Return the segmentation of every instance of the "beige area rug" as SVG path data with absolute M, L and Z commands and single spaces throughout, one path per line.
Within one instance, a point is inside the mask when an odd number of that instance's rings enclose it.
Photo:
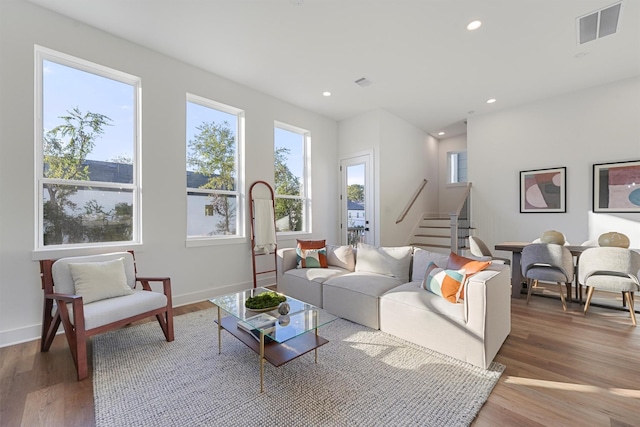
M 259 367 L 257 354 L 226 332 L 222 336 L 222 354 L 218 354 L 215 309 L 181 315 L 175 318 L 175 341 L 167 344 L 157 322 L 127 328 L 95 337 L 93 343 L 94 397 L 97 426 L 439 426 L 466 426 L 470 424 L 488 397 L 505 367 L 495 362 L 486 371 L 369 328 L 341 319 L 322 327 L 318 333 L 331 341 L 318 350 L 318 365 L 311 352 L 277 369 L 265 362 L 265 393 L 259 393 Z

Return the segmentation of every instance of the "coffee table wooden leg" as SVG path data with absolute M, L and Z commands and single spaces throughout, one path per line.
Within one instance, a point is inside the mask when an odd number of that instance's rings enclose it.
M 261 394 L 263 391 L 263 387 L 264 367 L 264 352 L 265 336 L 263 332 L 261 332 L 260 335 L 260 390 Z
M 217 306 L 218 326 L 218 338 L 219 350 L 219 354 L 221 354 L 221 332 L 222 328 L 221 319 L 221 310 L 219 306 Z

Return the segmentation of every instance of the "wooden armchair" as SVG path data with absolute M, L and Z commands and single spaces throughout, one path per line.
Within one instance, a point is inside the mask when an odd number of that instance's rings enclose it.
M 62 258 L 57 260 L 40 260 L 41 279 L 44 292 L 44 307 L 42 327 L 41 352 L 48 352 L 61 322 L 77 369 L 78 381 L 88 377 L 87 339 L 92 336 L 121 327 L 132 322 L 155 315 L 168 342 L 174 341 L 173 319 L 170 277 L 137 277 L 134 254 L 130 251 L 98 255 Z M 152 291 L 150 282 L 163 282 L 163 293 Z M 139 281 L 143 289 L 134 290 Z

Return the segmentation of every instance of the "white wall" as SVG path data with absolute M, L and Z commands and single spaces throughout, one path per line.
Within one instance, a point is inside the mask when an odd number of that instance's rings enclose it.
M 438 195 L 438 165 L 437 160 L 438 148 L 436 139 L 398 117 L 383 110 L 374 110 L 339 123 L 339 158 L 345 158 L 364 151 L 372 151 L 374 155 L 374 177 L 376 192 L 375 214 L 376 244 L 385 246 L 404 245 L 422 214 L 426 211 L 437 211 Z M 424 178 L 428 179 L 429 183 L 416 202 L 403 222 L 395 224 L 396 220 Z
M 640 159 L 640 78 L 633 78 L 545 100 L 492 114 L 468 118 L 469 179 L 473 182 L 472 208 L 476 234 L 491 246 L 504 241 L 532 241 L 546 230 L 555 229 L 564 232 L 570 242 L 577 245 L 606 231 L 623 232 L 631 238 L 631 247 L 640 248 L 640 213 L 616 214 L 592 213 L 592 164 Z M 567 213 L 519 213 L 519 171 L 557 167 L 567 166 Z
M 452 152 L 467 151 L 467 134 L 456 136 L 439 140 L 438 147 L 439 150 L 438 155 L 439 170 L 438 179 L 439 194 L 438 213 L 443 214 L 449 213 L 456 210 L 464 197 L 466 190 L 467 184 L 447 184 L 448 164 L 447 153 Z
M 1 0 L 0 9 L 0 186 L 0 346 L 39 337 L 42 301 L 38 263 L 33 260 L 40 255 L 34 253 L 34 43 L 138 76 L 142 78 L 143 246 L 135 250 L 141 275 L 166 275 L 172 278 L 174 303 L 178 305 L 206 299 L 214 295 L 252 286 L 252 276 L 249 243 L 189 248 L 185 246 L 186 215 L 185 196 L 185 93 L 189 92 L 245 110 L 246 116 L 246 191 L 251 183 L 260 179 L 273 182 L 273 126 L 275 120 L 310 130 L 312 139 L 312 190 L 314 206 L 320 206 L 322 214 L 313 215 L 313 233 L 303 238 L 337 236 L 338 208 L 335 196 L 339 174 L 326 172 L 334 169 L 337 156 L 337 123 L 229 81 L 22 1 Z M 290 240 L 280 242 L 284 247 L 292 244 Z

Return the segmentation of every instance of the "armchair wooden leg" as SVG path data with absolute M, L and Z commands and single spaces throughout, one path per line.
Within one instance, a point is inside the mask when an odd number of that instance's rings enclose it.
M 566 302 L 564 294 L 564 290 L 562 288 L 562 283 L 560 282 L 558 282 L 559 290 L 559 292 L 562 304 L 563 310 L 564 311 L 566 312 L 567 306 L 566 307 Z
M 583 313 L 586 314 L 588 310 L 593 294 L 595 288 L 587 286 L 587 295 Z
M 164 334 L 167 341 L 170 342 L 174 340 L 173 316 L 171 310 L 162 314 L 157 314 L 156 317 Z
M 53 301 L 48 299 L 44 303 L 44 308 L 42 328 L 41 343 L 41 352 L 45 352 L 49 350 L 61 322 L 61 320 L 59 312 L 56 312 L 55 316 L 52 316 L 51 314 L 53 307 Z
M 88 370 L 87 347 L 87 338 L 84 329 L 80 331 L 76 330 L 76 359 L 77 375 L 78 381 L 82 380 L 88 377 Z
M 529 304 L 530 298 L 532 291 L 533 287 L 536 286 L 538 281 L 536 280 L 527 279 L 527 298 L 526 303 Z
M 634 308 L 634 302 L 632 296 L 630 292 L 623 292 L 627 304 L 629 308 L 630 313 L 633 325 L 637 327 L 637 325 Z

